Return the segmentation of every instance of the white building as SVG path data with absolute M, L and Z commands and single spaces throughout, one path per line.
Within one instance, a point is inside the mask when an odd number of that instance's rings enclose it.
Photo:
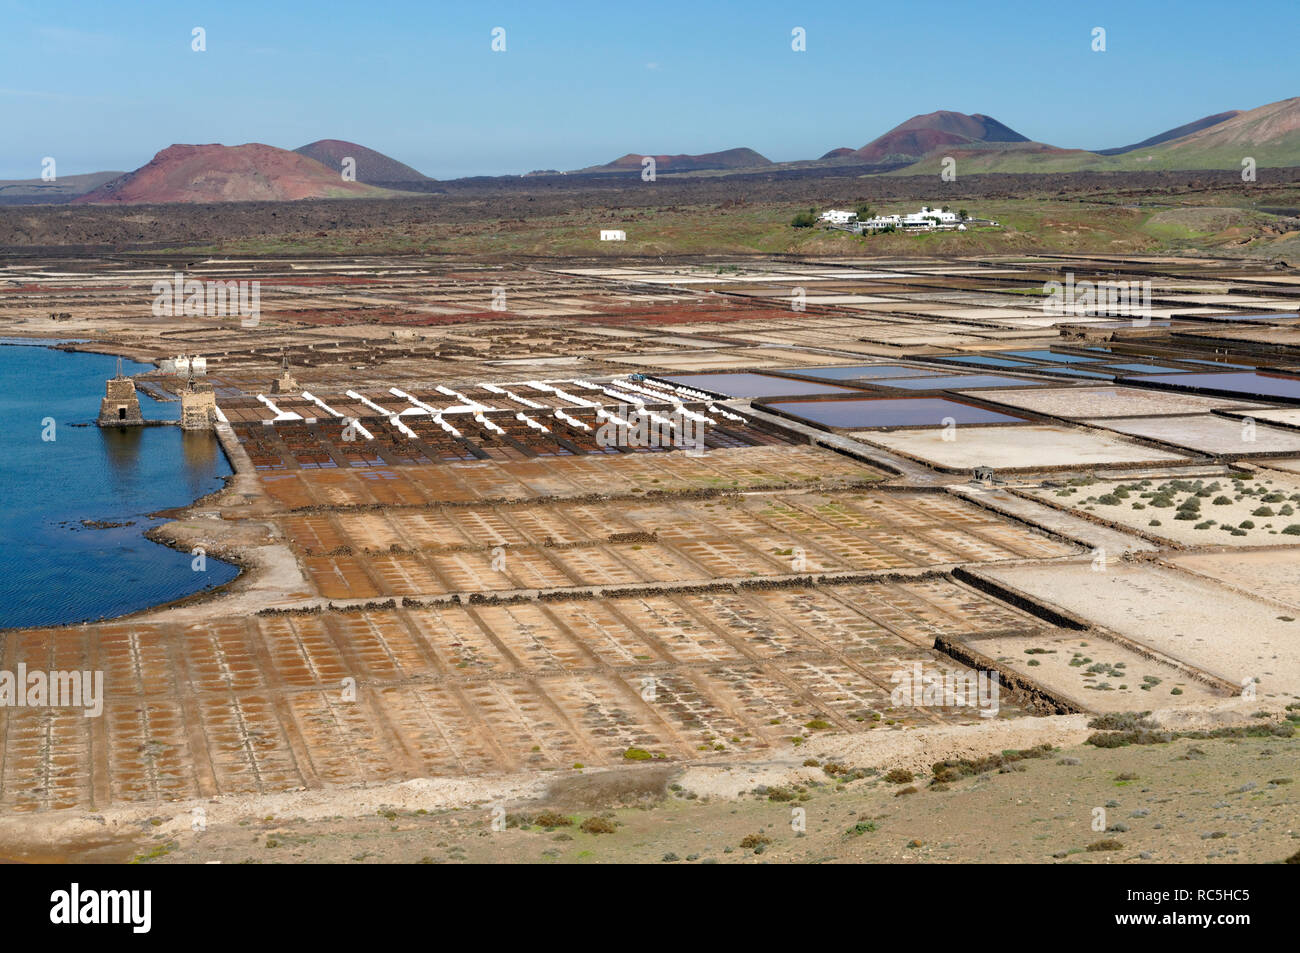
M 924 205 L 918 213 L 909 214 L 903 218 L 903 227 L 919 227 L 924 228 L 945 227 L 955 227 L 958 222 L 958 215 L 950 211 L 942 211 Z
M 626 235 L 624 230 L 602 229 L 600 232 L 600 241 L 626 241 Z
M 164 359 L 159 363 L 160 370 L 165 373 L 174 373 L 180 376 L 206 376 L 207 366 L 206 358 L 198 356 L 192 357 L 182 354 L 174 358 Z
M 831 209 L 820 214 L 820 221 L 834 225 L 844 225 L 857 218 L 856 212 Z
M 865 229 L 881 229 L 890 226 L 901 227 L 903 223 L 903 219 L 901 215 L 884 215 L 871 218 L 860 223 Z
M 922 206 L 919 212 L 902 215 L 881 215 L 855 223 L 856 230 L 865 231 L 881 230 L 887 228 L 919 230 L 968 230 L 962 218 L 956 213 L 927 206 Z

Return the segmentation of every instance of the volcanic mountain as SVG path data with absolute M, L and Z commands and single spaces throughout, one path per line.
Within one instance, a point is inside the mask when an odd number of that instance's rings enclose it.
M 1300 97 L 1294 97 L 1243 112 L 1150 147 L 1138 146 L 1120 154 L 1104 155 L 1079 149 L 1060 149 L 1040 143 L 1011 144 L 1001 149 L 958 147 L 945 151 L 956 160 L 958 169 L 967 173 L 1033 173 L 1091 171 L 1189 170 L 1242 170 L 1244 160 L 1253 158 L 1256 168 L 1300 166 Z M 894 173 L 901 175 L 933 174 L 939 170 L 939 155 L 933 154 Z
M 913 117 L 852 153 L 860 161 L 871 163 L 902 159 L 917 159 L 940 147 L 968 146 L 983 143 L 1013 143 L 1028 142 L 1027 138 L 994 119 L 982 114 L 966 114 L 949 111 L 939 111 Z
M 1134 159 L 1131 168 L 1193 169 L 1198 168 L 1240 168 L 1243 158 L 1252 157 L 1258 166 L 1275 167 L 1300 165 L 1300 97 L 1293 97 L 1236 114 L 1229 119 L 1149 149 L 1135 150 L 1124 155 L 1123 160 Z
M 370 185 L 343 181 L 339 172 L 298 153 L 258 143 L 228 147 L 221 145 L 173 145 L 159 152 L 149 163 L 73 200 L 75 204 L 148 204 L 259 201 L 288 201 L 314 198 L 383 197 L 392 194 Z
M 351 158 L 355 161 L 355 178 L 357 182 L 397 190 L 426 186 L 435 180 L 388 156 L 358 144 L 341 140 L 323 139 L 298 148 L 295 152 L 317 161 L 331 169 L 341 170 L 344 159 Z
M 1137 143 L 1122 147 L 1094 150 L 1098 155 L 1116 155 L 1154 146 L 1171 140 L 1180 138 L 1218 124 L 1242 114 L 1240 110 L 1231 110 L 1216 114 L 1176 127 Z
M 771 161 L 750 148 L 736 148 L 728 150 L 704 154 L 654 155 L 656 172 L 675 172 L 719 170 L 755 169 L 773 165 Z M 604 173 L 641 172 L 646 154 L 629 153 L 604 165 L 585 168 L 578 171 L 582 173 Z

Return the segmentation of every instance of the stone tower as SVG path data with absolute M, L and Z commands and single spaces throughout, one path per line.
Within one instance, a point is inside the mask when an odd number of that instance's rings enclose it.
M 212 385 L 207 383 L 195 383 L 191 377 L 186 388 L 181 395 L 181 429 L 186 430 L 211 430 L 216 420 L 216 410 L 215 395 Z
M 299 386 L 290 372 L 287 357 L 288 356 L 282 355 L 282 373 L 281 377 L 272 382 L 272 394 L 281 394 L 294 393 L 299 390 Z
M 144 423 L 133 380 L 122 373 L 121 357 L 118 357 L 116 376 L 106 381 L 106 395 L 102 400 L 97 423 L 101 426 L 121 426 L 140 425 Z

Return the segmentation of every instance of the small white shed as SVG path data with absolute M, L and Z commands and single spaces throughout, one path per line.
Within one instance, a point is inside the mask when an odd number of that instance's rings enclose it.
M 602 229 L 600 232 L 600 241 L 626 241 L 626 234 L 624 230 L 608 229 Z

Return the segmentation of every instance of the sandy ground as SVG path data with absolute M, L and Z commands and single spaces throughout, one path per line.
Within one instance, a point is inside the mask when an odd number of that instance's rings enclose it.
M 779 862 L 890 861 L 903 862 L 1198 861 L 1245 862 L 1282 859 L 1300 847 L 1295 823 L 1300 737 L 1192 740 L 1105 750 L 1084 743 L 1094 732 L 1083 715 L 999 721 L 986 725 L 899 730 L 885 735 L 820 737 L 762 763 L 645 764 L 558 777 L 520 776 L 474 779 L 423 779 L 391 784 L 116 807 L 100 812 L 65 811 L 0 818 L 0 856 L 21 862 L 69 861 L 157 863 L 398 862 Z M 971 759 L 1048 744 L 1051 753 L 931 787 L 932 765 L 939 759 Z M 1211 712 L 1163 712 L 1153 716 L 1159 725 L 1175 730 L 1260 724 L 1252 706 L 1232 699 Z M 1120 839 L 1122 849 L 1090 853 L 1086 846 L 1102 839 Z M 594 833 L 579 826 L 593 816 L 609 822 L 610 833 Z M 547 828 L 532 823 L 541 812 L 559 813 L 573 824 L 544 818 Z M 1106 812 L 1107 832 L 1093 830 L 1097 809 Z M 888 771 L 911 772 L 911 781 L 884 780 Z
M 706 768 L 679 773 L 633 768 L 619 784 L 599 776 L 531 800 L 431 811 L 402 800 L 339 805 L 335 816 L 286 803 L 231 820 L 211 813 L 197 832 L 186 814 L 178 831 L 165 810 L 104 831 L 69 858 L 55 842 L 10 855 L 23 859 L 63 858 L 148 863 L 394 863 L 614 863 L 645 862 L 753 863 L 900 862 L 1256 863 L 1282 860 L 1300 849 L 1297 790 L 1300 739 L 1176 740 L 1172 743 L 1107 749 L 1071 744 L 1048 754 L 932 788 L 926 769 L 911 783 L 889 783 L 878 774 L 841 784 L 824 770 L 825 756 L 810 755 L 799 777 L 783 784 L 743 777 L 744 793 L 724 797 L 711 792 Z M 606 823 L 609 833 L 591 833 L 592 818 Z M 1090 851 L 1088 847 L 1109 840 L 1116 849 Z
M 1272 408 L 1255 411 L 1249 415 L 1257 420 L 1262 421 L 1276 423 L 1291 427 L 1300 427 L 1300 408 Z
M 1256 678 L 1259 698 L 1290 702 L 1300 699 L 1300 620 L 1268 604 L 1194 576 L 1163 567 L 1110 561 L 1100 572 L 1093 569 L 1094 563 L 1059 563 L 1051 566 L 981 567 L 981 573 L 1123 635 L 1133 642 L 1240 686 Z M 1165 684 L 1152 692 L 1164 693 Z
M 1110 465 L 1133 465 L 1181 460 L 1180 454 L 1146 447 L 1107 433 L 1080 428 L 1046 425 L 1027 425 L 1012 427 L 957 426 L 953 435 L 941 428 L 896 431 L 887 433 L 865 431 L 852 434 L 858 439 L 950 470 L 989 466 L 996 469 L 1021 470 L 1062 467 Z
M 952 485 L 948 491 L 988 508 L 1076 541 L 1094 551 L 1100 549 L 1114 555 L 1130 552 L 1156 551 L 1157 545 L 1139 537 L 1109 527 L 1098 522 L 1007 491 L 994 485 Z
M 1134 528 L 1150 536 L 1188 546 L 1279 546 L 1300 544 L 1300 536 L 1282 532 L 1289 526 L 1300 523 L 1300 480 L 1275 471 L 1244 480 L 1229 475 L 1181 480 L 1165 479 L 1110 481 L 1043 487 L 1025 491 L 1039 500 L 1083 513 L 1087 513 L 1123 527 Z M 1195 518 L 1179 519 L 1179 508 L 1194 496 L 1199 500 Z
M 1042 414 L 1070 419 L 1120 417 L 1204 413 L 1217 408 L 1237 409 L 1251 405 L 1225 398 L 1178 394 L 1169 392 L 1122 386 L 1105 387 L 1089 387 L 1011 390 L 979 395 L 983 399 Z
M 1188 673 L 1162 660 L 1153 659 L 1128 646 L 1089 634 L 1061 629 L 1055 637 L 1014 635 L 963 638 L 962 642 L 1082 709 L 1100 712 L 1120 712 L 1169 707 L 1192 708 L 1214 705 L 1223 694 L 1214 686 L 1190 677 Z M 1169 694 L 1174 686 L 1180 689 L 1180 695 Z
M 1281 556 L 1274 550 L 1247 552 L 1207 553 L 1181 554 L 1165 557 L 1164 561 L 1187 571 L 1209 577 L 1235 590 L 1261 598 L 1271 599 L 1283 607 L 1300 610 L 1300 558 Z
M 1250 426 L 1242 421 L 1211 414 L 1128 418 L 1123 420 L 1089 418 L 1085 423 L 1132 436 L 1157 441 L 1198 453 L 1241 456 L 1265 453 L 1292 453 L 1300 451 L 1300 432 L 1267 426 L 1261 423 Z

